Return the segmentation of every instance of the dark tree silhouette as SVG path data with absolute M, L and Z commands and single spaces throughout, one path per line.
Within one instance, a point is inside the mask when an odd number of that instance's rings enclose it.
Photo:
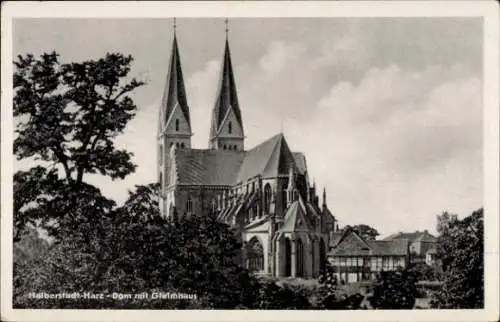
M 437 257 L 442 266 L 443 274 L 443 287 L 435 293 L 432 305 L 439 308 L 454 308 L 461 309 L 484 308 L 484 257 L 483 253 L 484 247 L 483 209 L 481 208 L 460 221 L 457 216 L 444 212 L 438 219 Z
M 27 159 L 36 160 L 39 165 L 28 170 L 17 173 L 14 179 L 14 205 L 16 233 L 28 222 L 33 223 L 40 221 L 42 225 L 51 227 L 63 215 L 74 217 L 74 207 L 80 204 L 76 197 L 84 184 L 84 175 L 96 173 L 114 178 L 123 178 L 135 170 L 130 151 L 116 149 L 113 139 L 122 132 L 135 114 L 136 107 L 129 94 L 144 83 L 133 78 L 128 79 L 133 57 L 120 54 L 107 54 L 104 58 L 76 63 L 61 63 L 56 52 L 42 54 L 38 59 L 32 55 L 18 56 L 14 63 L 13 88 L 14 92 L 13 111 L 16 122 L 16 137 L 14 143 L 14 153 L 18 160 Z

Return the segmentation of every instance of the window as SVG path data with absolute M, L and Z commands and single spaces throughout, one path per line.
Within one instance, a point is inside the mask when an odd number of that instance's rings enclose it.
M 227 145 L 224 145 L 223 148 L 225 150 L 227 150 Z
M 272 196 L 272 191 L 271 187 L 269 183 L 267 183 L 264 188 L 264 210 L 267 214 L 269 212 L 270 208 L 271 200 Z
M 163 181 L 162 172 L 160 172 L 159 175 L 159 181 L 160 187 L 162 185 Z
M 297 266 L 296 273 L 297 277 L 301 277 L 304 276 L 304 246 L 302 241 L 300 238 L 296 240 L 296 256 Z
M 181 148 L 184 148 L 185 146 L 185 144 L 183 143 L 181 143 Z
M 233 150 L 238 150 L 238 146 L 234 145 L 233 146 Z
M 190 213 L 194 210 L 192 209 L 193 207 L 191 197 L 188 197 L 187 202 L 187 212 Z
M 253 237 L 247 245 L 247 266 L 249 270 L 254 271 L 264 271 L 264 254 L 263 247 L 257 237 Z
M 384 271 L 388 271 L 390 267 L 389 266 L 389 258 L 387 257 L 383 257 L 382 261 L 383 263 L 383 269 Z
M 159 155 L 159 163 L 162 164 L 163 164 L 163 146 L 164 145 L 160 144 Z
M 230 121 L 228 124 L 228 131 L 230 135 L 232 132 L 232 124 Z
M 180 123 L 179 119 L 176 119 L 175 122 L 175 131 L 179 131 L 179 123 Z

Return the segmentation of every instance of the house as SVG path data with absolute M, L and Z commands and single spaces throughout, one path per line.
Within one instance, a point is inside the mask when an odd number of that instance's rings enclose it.
M 339 238 L 337 233 L 336 235 L 337 239 L 328 254 L 328 261 L 333 267 L 337 277 L 342 282 L 349 283 L 363 281 L 373 280 L 379 271 L 392 271 L 401 268 L 406 268 L 409 262 L 409 241 L 406 239 L 384 240 L 365 240 L 353 230 L 347 227 Z
M 426 230 L 422 231 L 418 231 L 409 233 L 400 232 L 389 236 L 384 239 L 385 241 L 404 239 L 408 240 L 410 245 L 409 247 L 410 251 L 410 261 L 414 263 L 426 262 L 426 254 L 429 249 L 435 248 L 436 244 L 436 237 L 431 234 Z

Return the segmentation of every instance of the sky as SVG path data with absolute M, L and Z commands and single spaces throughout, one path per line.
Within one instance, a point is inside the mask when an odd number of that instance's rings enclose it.
M 448 211 L 464 216 L 483 206 L 482 118 L 483 114 L 482 93 L 482 20 L 478 18 L 234 18 L 229 21 L 229 37 L 236 82 L 246 135 L 245 148 L 250 148 L 282 131 L 291 149 L 305 153 L 310 176 L 320 190 L 326 187 L 328 206 L 342 225 L 369 224 L 383 235 L 401 231 L 428 230 L 435 233 L 436 215 Z M 13 24 L 13 55 L 42 52 L 56 50 L 64 62 L 98 59 L 108 52 L 120 52 L 134 57 L 131 75 L 147 81 L 147 85 L 136 90 L 132 97 L 138 107 L 137 115 L 116 142 L 118 146 L 134 153 L 134 161 L 138 166 L 136 172 L 123 180 L 112 180 L 99 176 L 86 176 L 87 181 L 100 187 L 103 193 L 121 204 L 135 184 L 146 184 L 156 180 L 156 130 L 160 101 L 166 76 L 173 36 L 173 19 L 16 19 Z M 177 18 L 177 34 L 194 134 L 192 142 L 194 148 L 207 148 L 211 112 L 214 104 L 224 45 L 224 19 L 208 18 Z

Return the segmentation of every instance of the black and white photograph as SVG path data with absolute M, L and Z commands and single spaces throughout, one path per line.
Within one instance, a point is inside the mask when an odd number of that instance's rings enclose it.
M 474 8 L 466 1 L 456 7 L 439 1 L 442 12 L 434 12 L 420 0 L 424 14 L 411 14 L 417 3 L 405 8 L 405 1 L 386 2 L 361 5 L 356 0 L 342 4 L 267 2 L 269 13 L 260 4 L 200 3 L 189 8 L 185 4 L 108 2 L 94 3 L 7 3 L 2 14 L 2 286 L 2 320 L 47 320 L 50 310 L 68 319 L 150 320 L 173 319 L 169 314 L 199 312 L 190 319 L 202 320 L 221 310 L 241 310 L 241 316 L 220 314 L 223 320 L 259 319 L 259 314 L 245 317 L 245 313 L 265 314 L 266 320 L 316 319 L 369 320 L 376 317 L 388 320 L 428 319 L 449 320 L 496 320 L 498 310 L 498 7 L 486 1 Z M 398 4 L 392 13 L 390 2 Z

